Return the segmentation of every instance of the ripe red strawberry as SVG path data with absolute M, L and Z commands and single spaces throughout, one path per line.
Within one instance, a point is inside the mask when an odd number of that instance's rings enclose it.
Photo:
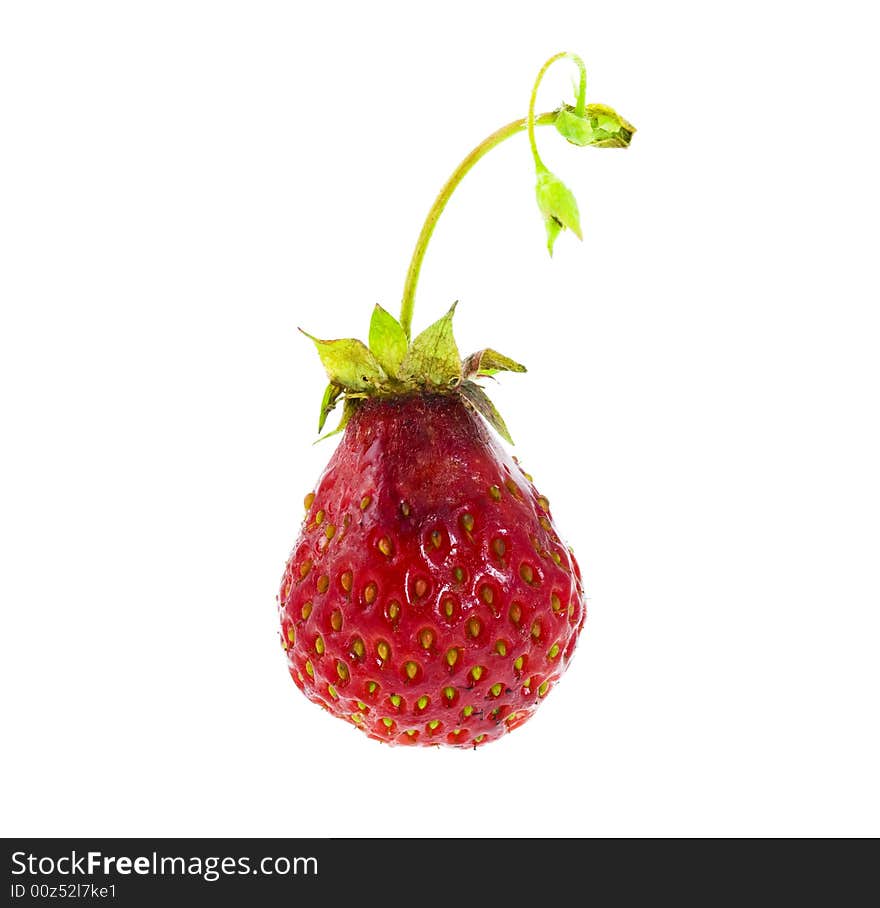
M 381 740 L 411 744 L 480 745 L 524 723 L 566 668 L 585 617 L 585 606 L 576 562 L 557 534 L 547 502 L 519 466 L 493 441 L 478 417 L 455 395 L 416 396 L 367 402 L 351 417 L 342 441 L 315 490 L 306 497 L 307 511 L 300 539 L 287 565 L 281 589 L 281 623 L 291 676 L 309 698 Z
M 572 144 L 626 148 L 635 129 L 606 105 L 585 105 L 583 62 L 577 102 L 535 118 L 533 101 L 543 73 L 562 53 L 544 65 L 535 84 L 528 118 L 499 129 L 468 155 L 444 187 L 428 215 L 410 264 L 399 321 L 376 305 L 366 346 L 356 339 L 314 340 L 329 379 L 320 410 L 319 431 L 339 399 L 344 401 L 341 442 L 313 493 L 306 496 L 306 519 L 283 576 L 279 600 L 282 640 L 293 680 L 309 698 L 382 742 L 479 746 L 523 724 L 565 671 L 587 614 L 578 566 L 553 524 L 548 501 L 489 434 L 483 420 L 509 441 L 505 424 L 478 382 L 500 371 L 524 372 L 523 366 L 489 348 L 461 360 L 451 331 L 454 308 L 411 341 L 410 329 L 418 274 L 432 230 L 452 191 L 479 158 L 504 139 L 528 128 L 537 175 L 537 195 L 550 249 L 563 229 L 581 236 L 577 206 L 569 190 L 542 164 L 534 142 L 534 126 L 553 124 Z

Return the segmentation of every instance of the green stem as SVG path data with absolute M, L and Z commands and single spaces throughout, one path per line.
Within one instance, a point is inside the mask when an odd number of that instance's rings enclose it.
M 577 55 L 569 53 L 569 57 L 575 62 L 579 69 L 579 84 L 575 110 L 577 116 L 583 117 L 585 113 L 586 75 L 586 68 L 582 59 Z
M 534 132 L 535 121 L 534 110 L 538 88 L 545 74 L 551 65 L 558 60 L 567 56 L 567 52 L 560 52 L 546 61 L 539 72 L 534 83 L 530 98 L 527 121 L 528 137 L 533 157 L 536 167 L 539 171 L 546 170 L 538 152 Z
M 538 125 L 552 125 L 557 117 L 557 111 L 543 113 L 535 117 L 533 111 L 534 93 L 529 119 L 519 119 L 500 128 L 485 139 L 466 156 L 444 185 L 430 209 L 416 243 L 407 274 L 402 298 L 400 321 L 408 339 L 410 337 L 416 290 L 422 263 L 429 242 L 437 222 L 452 194 L 464 177 L 479 160 L 489 151 L 508 138 L 528 128 L 533 143 L 533 126 Z
M 534 110 L 538 89 L 548 69 L 557 61 L 564 58 L 570 58 L 579 68 L 579 82 L 575 109 L 575 113 L 582 117 L 585 111 L 586 77 L 586 68 L 582 59 L 577 55 L 566 52 L 560 52 L 548 59 L 544 64 L 538 74 L 534 83 L 530 99 L 528 119 L 529 142 L 537 171 L 547 171 L 538 152 L 533 128 Z

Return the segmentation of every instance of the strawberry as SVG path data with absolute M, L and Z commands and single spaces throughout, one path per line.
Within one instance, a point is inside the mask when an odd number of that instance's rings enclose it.
M 538 203 L 546 225 L 549 250 L 562 229 L 580 235 L 577 206 L 566 187 L 541 163 L 534 145 L 534 125 L 553 124 L 573 144 L 625 148 L 634 128 L 605 105 L 583 105 L 584 78 L 576 105 L 534 117 L 536 85 L 559 54 L 546 63 L 536 82 L 528 117 L 496 132 L 469 155 L 445 186 L 428 217 L 410 267 L 399 321 L 378 305 L 374 309 L 367 346 L 355 339 L 313 340 L 330 381 L 321 404 L 319 431 L 338 402 L 343 400 L 342 439 L 313 492 L 306 495 L 302 530 L 285 568 L 278 599 L 282 640 L 291 677 L 308 698 L 378 740 L 398 744 L 478 747 L 525 723 L 568 666 L 587 614 L 578 564 L 556 529 L 549 504 L 528 475 L 487 430 L 487 424 L 510 442 L 507 428 L 479 381 L 500 371 L 525 372 L 524 366 L 490 348 L 461 359 L 452 331 L 454 308 L 412 340 L 410 333 L 415 288 L 427 241 L 448 197 L 472 164 L 502 139 L 528 128 L 535 159 Z
M 585 604 L 576 562 L 559 538 L 547 503 L 520 467 L 498 445 L 460 395 L 420 395 L 367 401 L 350 419 L 343 438 L 314 492 L 307 495 L 307 511 L 300 540 L 286 567 L 281 594 L 282 633 L 292 678 L 307 696 L 381 740 L 408 743 L 482 744 L 525 722 L 565 669 L 584 621 Z

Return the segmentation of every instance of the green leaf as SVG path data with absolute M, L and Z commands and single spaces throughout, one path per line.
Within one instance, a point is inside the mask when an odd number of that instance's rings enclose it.
M 388 374 L 396 377 L 407 351 L 408 341 L 405 332 L 397 320 L 378 304 L 374 307 L 369 330 L 369 348 L 379 362 Z
M 335 408 L 338 397 L 343 393 L 343 389 L 339 386 L 331 383 L 327 386 L 322 399 L 319 419 L 318 430 L 319 434 L 323 428 L 329 413 Z
M 473 407 L 492 427 L 501 437 L 512 445 L 513 441 L 503 419 L 494 405 L 488 397 L 482 387 L 470 381 L 463 381 L 460 387 L 461 394 Z
M 401 377 L 413 379 L 439 388 L 448 388 L 458 383 L 461 378 L 460 356 L 453 335 L 452 320 L 457 303 L 454 303 L 448 312 L 440 319 L 416 337 L 405 357 L 400 369 Z
M 381 366 L 369 349 L 360 341 L 356 339 L 320 340 L 299 329 L 314 342 L 323 365 L 331 383 L 355 391 L 366 390 L 382 384 L 388 378 Z
M 612 147 L 624 148 L 630 144 L 635 128 L 608 105 L 592 104 L 585 108 L 584 116 L 577 115 L 573 107 L 565 105 L 558 111 L 554 124 L 558 132 L 571 143 L 579 146 Z
M 493 375 L 500 371 L 518 372 L 522 373 L 527 371 L 524 366 L 490 348 L 488 348 L 469 355 L 462 363 L 462 372 L 465 377 L 470 377 L 477 374 L 487 376 Z
M 341 433 L 346 427 L 357 406 L 356 401 L 346 398 L 344 402 L 342 415 L 339 423 L 336 428 L 316 439 L 315 444 Z
M 589 145 L 593 137 L 592 129 L 587 119 L 576 114 L 572 108 L 565 106 L 558 111 L 554 124 L 558 132 L 570 143 L 581 147 Z

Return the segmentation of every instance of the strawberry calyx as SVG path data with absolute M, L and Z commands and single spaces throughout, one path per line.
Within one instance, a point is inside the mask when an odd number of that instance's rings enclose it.
M 417 394 L 458 394 L 469 407 L 478 413 L 508 442 L 513 443 L 505 423 L 478 380 L 504 371 L 521 373 L 527 371 L 523 365 L 489 347 L 464 357 L 460 355 L 453 333 L 452 322 L 457 302 L 444 315 L 409 342 L 399 321 L 378 304 L 373 309 L 367 344 L 355 338 L 323 340 L 301 331 L 313 341 L 329 381 L 321 402 L 318 431 L 322 431 L 329 415 L 341 400 L 343 404 L 342 416 L 337 429 L 321 437 L 326 438 L 343 430 L 360 401 L 375 398 L 403 397 Z
M 588 104 L 582 113 L 577 112 L 576 107 L 565 104 L 558 109 L 554 125 L 558 132 L 571 144 L 582 147 L 589 146 L 604 148 L 628 148 L 636 128 L 609 106 L 601 104 Z

